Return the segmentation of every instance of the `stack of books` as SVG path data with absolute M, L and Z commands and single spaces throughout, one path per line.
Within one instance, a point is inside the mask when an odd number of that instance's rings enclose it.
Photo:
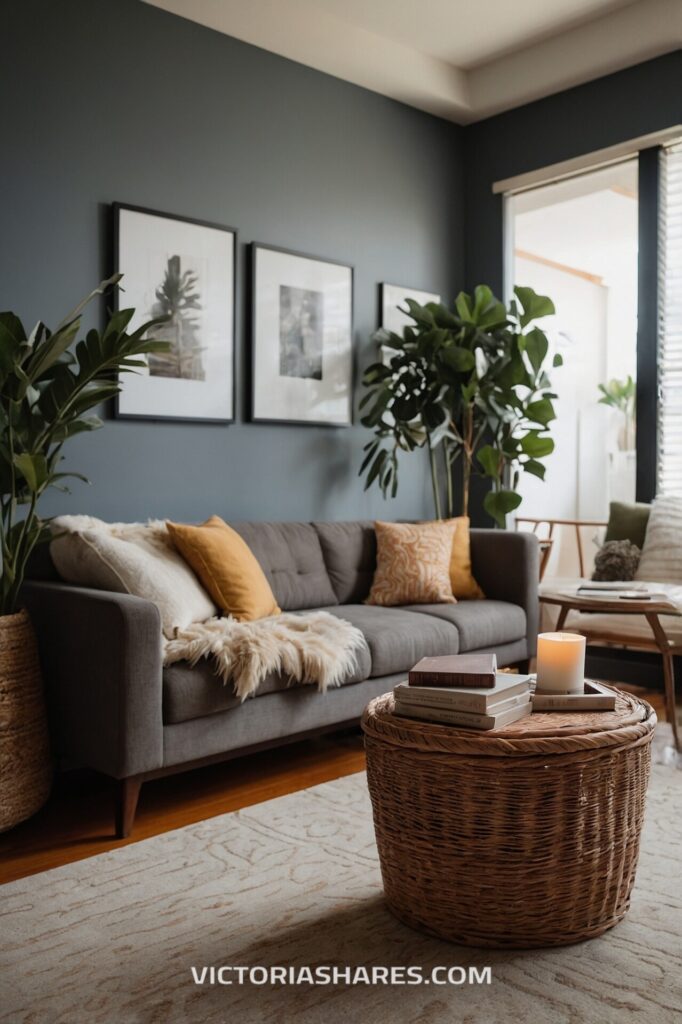
M 394 687 L 395 713 L 402 716 L 479 730 L 498 729 L 530 714 L 532 710 L 530 677 L 510 674 L 498 674 L 495 656 L 482 654 L 423 658 L 410 672 L 407 682 Z

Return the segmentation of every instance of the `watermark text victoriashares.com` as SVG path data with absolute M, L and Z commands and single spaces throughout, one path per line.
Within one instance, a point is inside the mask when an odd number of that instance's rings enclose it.
M 252 966 L 224 965 L 218 966 L 191 967 L 191 973 L 194 984 L 198 986 L 259 985 L 282 985 L 286 986 L 309 985 L 315 986 L 362 985 L 372 986 L 383 985 L 426 985 L 430 984 L 443 986 L 490 985 L 492 981 L 491 966 L 437 966 L 427 969 L 420 966 L 355 966 L 345 965 L 286 966 L 282 965 Z

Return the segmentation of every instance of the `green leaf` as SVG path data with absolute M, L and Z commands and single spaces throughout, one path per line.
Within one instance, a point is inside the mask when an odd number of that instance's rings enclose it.
M 545 397 L 528 404 L 526 408 L 526 415 L 529 420 L 546 426 L 556 418 L 555 410 L 551 401 Z
M 377 439 L 365 448 L 367 453 L 360 467 L 358 475 L 362 475 L 365 471 L 374 457 L 378 448 L 380 443 L 378 439 Z
M 522 438 L 520 442 L 522 451 L 533 459 L 545 457 L 553 452 L 554 448 L 554 442 L 549 436 L 539 436 L 538 431 L 531 431 Z
M 16 468 L 21 474 L 32 493 L 36 493 L 43 485 L 47 479 L 48 473 L 47 461 L 44 455 L 38 454 L 22 453 L 14 456 L 13 462 Z
M 30 381 L 36 381 L 53 366 L 74 340 L 80 327 L 80 318 L 65 325 L 37 346 L 32 357 L 27 364 L 26 371 Z
M 500 467 L 502 460 L 502 453 L 497 449 L 490 445 L 485 445 L 477 452 L 477 458 L 484 471 L 486 476 L 498 480 L 500 475 Z
M 546 357 L 548 350 L 548 342 L 545 334 L 539 328 L 535 328 L 525 336 L 526 347 L 525 351 L 536 374 L 539 372 Z
M 518 508 L 522 501 L 521 497 L 518 493 L 508 490 L 492 490 L 487 493 L 483 503 L 485 511 L 503 528 L 505 525 L 506 516 L 517 508 Z
M 474 368 L 475 364 L 475 358 L 474 353 L 465 348 L 456 346 L 445 347 L 440 350 L 441 358 L 453 369 L 458 372 L 466 372 Z
M 501 388 L 510 389 L 520 385 L 528 385 L 529 377 L 527 370 L 520 352 L 515 352 L 501 369 L 497 376 L 497 382 Z
M 563 366 L 563 358 L 560 353 L 556 353 L 553 357 L 552 364 L 555 368 Z
M 368 490 L 371 485 L 378 476 L 388 455 L 386 450 L 382 449 L 378 454 L 368 474 L 364 489 L 365 491 Z
M 117 285 L 124 275 L 121 273 L 116 273 L 109 278 L 100 282 L 98 286 L 75 307 L 61 322 L 58 329 L 78 318 L 83 311 L 93 298 L 104 293 L 111 287 Z
M 102 420 L 96 416 L 92 416 L 86 418 L 73 420 L 57 429 L 52 433 L 52 439 L 54 443 L 60 444 L 71 437 L 84 432 L 89 432 L 102 426 Z
M 470 323 L 474 323 L 473 308 L 470 296 L 464 292 L 460 292 L 456 298 L 455 305 L 460 318 L 464 321 Z
M 522 463 L 522 467 L 526 473 L 527 472 L 535 476 L 544 481 L 545 478 L 546 468 L 543 464 L 533 459 L 529 459 Z
M 514 292 L 524 310 L 519 319 L 521 327 L 525 327 L 532 321 L 548 315 L 555 314 L 555 309 L 554 304 L 549 297 L 537 294 L 532 288 L 518 286 L 514 288 Z

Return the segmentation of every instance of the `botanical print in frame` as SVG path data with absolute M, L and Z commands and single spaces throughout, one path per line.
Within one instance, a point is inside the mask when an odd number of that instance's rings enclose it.
M 353 270 L 348 265 L 270 246 L 252 244 L 252 421 L 344 426 L 352 423 L 352 390 Z
M 146 369 L 124 375 L 116 409 L 118 417 L 226 422 L 234 420 L 235 230 L 222 226 L 122 204 L 115 204 L 115 265 L 123 275 L 116 305 L 121 308 L 135 307 L 131 330 L 152 317 L 167 316 L 169 320 L 155 329 L 155 336 L 170 343 L 168 352 L 149 354 Z
M 382 283 L 381 288 L 381 327 L 385 330 L 402 336 L 404 328 L 414 323 L 407 313 L 402 312 L 399 307 L 406 307 L 405 299 L 412 299 L 421 305 L 425 305 L 431 302 L 440 303 L 440 295 L 420 290 Z M 380 345 L 381 361 L 388 365 L 395 350 L 387 345 Z
M 421 305 L 429 303 L 440 303 L 440 295 L 430 292 L 383 283 L 381 287 L 381 302 L 382 308 L 381 325 L 384 329 L 401 335 L 404 327 L 413 323 L 410 317 L 398 307 L 405 307 L 405 299 L 411 299 Z

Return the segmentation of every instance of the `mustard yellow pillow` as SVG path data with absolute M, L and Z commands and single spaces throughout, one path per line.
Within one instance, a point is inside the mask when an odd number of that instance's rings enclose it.
M 377 565 L 370 593 L 366 603 L 387 606 L 421 603 L 456 603 L 450 580 L 450 570 L 453 542 L 457 526 L 451 520 L 417 524 L 375 522 L 377 544 Z
M 279 614 L 280 610 L 264 573 L 255 557 L 242 537 L 217 516 L 212 516 L 204 524 L 197 526 L 167 522 L 168 531 L 175 546 L 224 614 L 230 614 L 239 621 L 250 621 Z
M 453 541 L 450 569 L 450 576 L 453 595 L 458 599 L 482 599 L 485 595 L 473 576 L 472 572 L 470 548 L 470 520 L 468 516 L 462 516 L 445 521 L 456 525 Z

